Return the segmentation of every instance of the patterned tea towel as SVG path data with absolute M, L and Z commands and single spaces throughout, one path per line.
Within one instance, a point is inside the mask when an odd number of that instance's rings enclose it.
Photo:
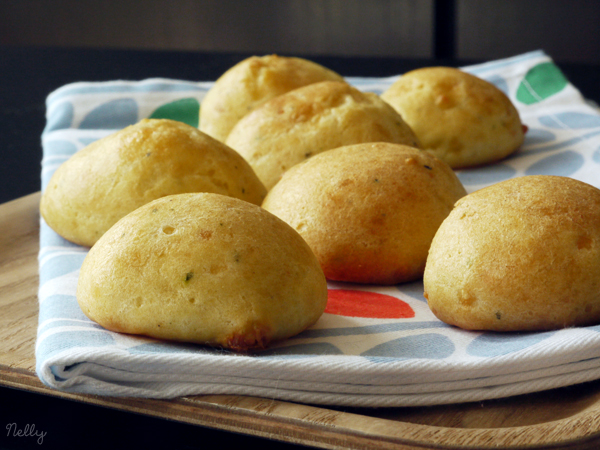
M 486 400 L 565 386 L 600 378 L 600 325 L 537 333 L 516 333 L 470 332 L 451 327 L 436 319 L 425 304 L 422 281 L 389 287 L 330 284 L 328 312 L 311 328 L 256 355 L 243 355 L 199 346 L 172 343 L 106 331 L 85 317 L 78 306 L 75 294 L 78 272 L 87 250 L 63 240 L 41 221 L 39 323 L 36 348 L 37 372 L 44 384 L 65 391 L 115 396 L 139 396 L 163 398 L 197 394 L 237 394 L 316 404 L 383 407 L 439 404 Z M 495 84 L 511 98 L 529 129 L 523 149 L 507 159 L 494 165 L 457 172 L 469 192 L 514 177 L 532 174 L 552 174 L 572 177 L 600 187 L 600 114 L 581 95 L 546 54 L 538 51 L 463 69 Z M 55 169 L 72 154 L 97 139 L 146 117 L 171 118 L 198 126 L 198 107 L 211 83 L 163 79 L 69 84 L 54 91 L 47 99 L 47 125 L 43 134 L 42 190 Z M 382 92 L 398 77 L 381 78 L 347 78 L 350 83 L 365 91 Z

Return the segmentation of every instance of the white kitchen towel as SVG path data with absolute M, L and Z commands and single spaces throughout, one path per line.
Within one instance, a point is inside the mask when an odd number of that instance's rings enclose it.
M 78 306 L 75 293 L 79 269 L 88 249 L 65 241 L 41 221 L 39 262 L 40 277 L 39 298 L 40 308 L 36 352 L 38 377 L 48 386 L 66 391 L 116 396 L 139 396 L 163 398 L 197 394 L 238 394 L 317 404 L 376 407 L 426 405 L 475 401 L 510 396 L 600 379 L 600 325 L 537 333 L 501 333 L 464 331 L 442 323 L 432 315 L 424 299 L 422 281 L 385 287 L 329 283 L 328 310 L 314 326 L 297 336 L 250 356 L 194 345 L 180 344 L 110 332 L 86 318 Z M 463 69 L 495 84 L 511 98 L 529 129 L 522 149 L 507 159 L 492 165 L 457 172 L 469 192 L 514 177 L 533 174 L 552 174 L 576 178 L 600 188 L 600 114 L 565 77 L 550 57 L 538 51 Z M 47 98 L 47 125 L 43 133 L 42 190 L 58 165 L 89 143 L 146 117 L 169 118 L 197 126 L 201 101 L 212 83 L 165 79 L 70 84 L 57 89 Z M 382 93 L 397 77 L 346 79 L 361 90 Z

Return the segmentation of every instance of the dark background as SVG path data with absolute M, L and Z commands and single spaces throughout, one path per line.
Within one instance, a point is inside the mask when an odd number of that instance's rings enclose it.
M 516 55 L 538 49 L 546 51 L 585 96 L 600 103 L 600 0 L 171 0 L 0 0 L 0 204 L 39 190 L 41 150 L 40 135 L 45 123 L 45 96 L 68 82 L 163 77 L 193 80 L 213 80 L 237 62 L 252 54 L 276 53 L 310 58 L 346 76 L 389 76 L 427 65 L 439 64 L 456 66 Z M 2 387 L 0 391 L 0 448 L 70 448 L 76 446 L 122 448 L 208 448 L 258 445 L 264 448 L 293 448 L 295 446 L 116 411 Z M 4 427 L 10 423 L 35 424 L 38 430 L 48 432 L 41 446 L 31 438 L 8 438 Z
M 540 48 L 545 50 L 558 62 L 575 62 L 600 64 L 600 2 L 594 0 L 283 0 L 1 0 L 0 5 L 0 45 L 35 45 L 71 47 L 259 53 L 296 53 L 306 55 L 331 55 L 408 58 L 452 57 L 469 60 L 497 59 Z

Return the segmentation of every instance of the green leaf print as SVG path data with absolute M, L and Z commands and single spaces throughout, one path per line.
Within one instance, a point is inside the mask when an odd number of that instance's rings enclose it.
M 553 62 L 545 62 L 532 67 L 527 73 L 517 89 L 516 97 L 518 101 L 528 105 L 539 102 L 561 91 L 567 85 L 568 81 L 558 67 Z
M 159 119 L 169 119 L 179 121 L 198 128 L 199 122 L 199 115 L 200 103 L 194 98 L 184 98 L 160 106 L 151 114 L 150 118 Z

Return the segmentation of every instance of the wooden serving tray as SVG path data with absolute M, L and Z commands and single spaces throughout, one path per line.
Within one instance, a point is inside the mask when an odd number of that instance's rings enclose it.
M 526 447 L 540 449 L 591 449 L 600 447 L 600 381 L 539 393 L 498 400 L 466 404 L 411 408 L 350 409 L 346 408 L 333 409 L 253 397 L 218 395 L 184 397 L 172 400 L 106 397 L 65 393 L 45 387 L 36 376 L 34 350 L 36 336 L 38 307 L 37 296 L 38 282 L 39 216 L 38 209 L 40 194 L 36 193 L 0 206 L 0 385 L 62 398 L 181 422 L 323 448 L 351 449 L 514 449 Z

